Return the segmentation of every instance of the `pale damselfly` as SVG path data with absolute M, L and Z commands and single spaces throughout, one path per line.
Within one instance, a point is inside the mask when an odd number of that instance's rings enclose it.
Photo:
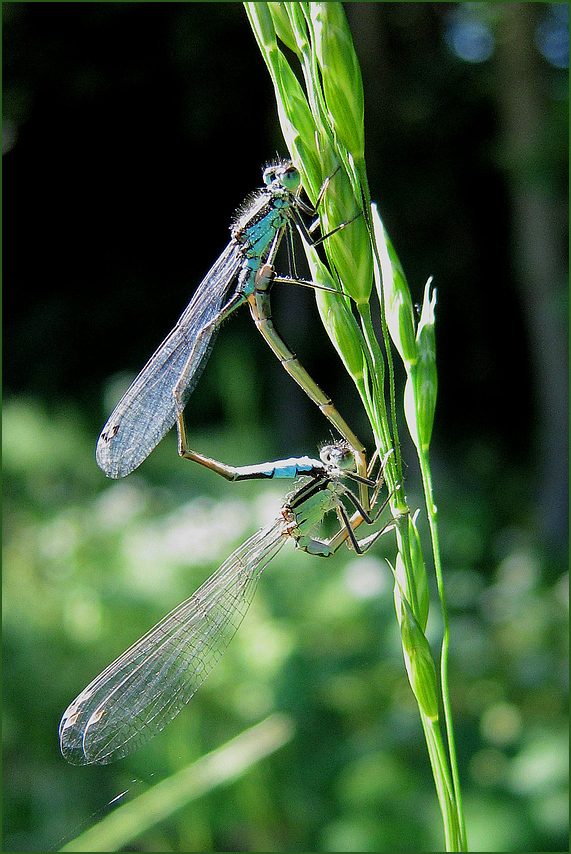
M 347 540 L 357 553 L 365 552 L 383 532 L 394 525 L 394 519 L 362 541 L 357 540 L 355 530 L 361 522 L 374 523 L 386 505 L 388 499 L 370 516 L 344 481 L 348 479 L 363 480 L 355 473 L 353 453 L 343 441 L 323 447 L 311 475 L 287 498 L 274 522 L 258 531 L 238 548 L 191 597 L 176 608 L 102 672 L 70 705 L 63 715 L 59 729 L 60 745 L 63 756 L 72 764 L 108 764 L 136 750 L 164 728 L 181 710 L 204 681 L 224 652 L 248 610 L 263 570 L 289 538 L 296 547 L 318 556 L 329 557 Z M 314 530 L 333 509 L 341 522 L 340 530 L 330 539 L 316 539 Z M 375 504 L 383 477 L 382 466 L 377 481 L 366 479 L 366 486 L 372 489 L 371 506 Z M 355 512 L 350 519 L 344 498 Z
M 290 161 L 281 161 L 267 167 L 263 173 L 264 187 L 255 192 L 240 209 L 232 225 L 230 242 L 200 284 L 178 322 L 130 386 L 114 409 L 99 437 L 96 454 L 98 464 L 108 477 L 118 478 L 127 475 L 140 465 L 170 429 L 177 423 L 180 456 L 199 462 L 233 481 L 234 469 L 195 453 L 187 446 L 183 410 L 205 366 L 221 323 L 241 304 L 248 302 L 253 318 L 261 333 L 286 370 L 316 404 L 352 448 L 360 475 L 366 476 L 365 448 L 337 411 L 328 397 L 313 380 L 279 336 L 272 322 L 269 298 L 274 260 L 284 232 L 295 226 L 309 243 L 317 244 L 348 223 L 343 223 L 323 238 L 314 241 L 300 214 L 315 215 L 317 211 L 301 200 L 300 174 Z

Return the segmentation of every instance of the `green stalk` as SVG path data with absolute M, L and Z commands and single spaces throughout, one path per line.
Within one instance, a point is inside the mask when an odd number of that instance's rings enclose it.
M 328 268 L 313 247 L 305 247 L 314 282 L 337 290 L 337 294 L 317 289 L 316 299 L 323 325 L 354 382 L 370 422 L 379 456 L 384 459 L 390 449 L 385 470 L 397 543 L 394 596 L 408 678 L 418 704 L 443 820 L 447 851 L 467 851 L 449 699 L 448 672 L 449 629 L 439 549 L 438 527 L 428 455 L 436 398 L 436 365 L 434 347 L 434 296 L 427 285 L 422 316 L 417 326 L 406 277 L 370 198 L 365 162 L 363 89 L 359 65 L 341 3 L 244 3 L 244 7 L 273 82 L 284 139 L 313 204 L 326 179 L 331 179 L 319 211 L 323 234 L 345 221 L 347 225 L 323 243 Z M 428 583 L 419 535 L 404 492 L 391 347 L 391 339 L 402 359 L 407 373 L 404 406 L 408 428 L 417 449 L 422 476 L 437 584 L 445 622 L 440 665 L 440 687 L 425 631 L 428 617 Z M 375 337 L 370 301 L 374 278 L 379 296 L 382 343 Z M 282 43 L 297 57 L 300 66 L 296 75 L 281 48 Z M 444 745 L 439 723 L 439 705 L 443 706 L 447 740 Z
M 438 526 L 438 511 L 433 499 L 433 492 L 432 479 L 428 458 L 428 454 L 422 453 L 419 457 L 424 492 L 426 497 L 426 503 L 427 515 L 430 528 L 435 572 L 443 617 L 443 636 L 441 652 L 440 672 L 442 695 L 451 769 L 459 822 L 459 832 L 467 851 L 467 840 L 456 754 L 452 714 L 450 703 L 450 697 L 448 675 L 448 661 L 450 638 L 449 624 L 440 554 Z

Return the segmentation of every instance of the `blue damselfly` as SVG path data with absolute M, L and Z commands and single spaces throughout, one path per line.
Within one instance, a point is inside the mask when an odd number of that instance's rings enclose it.
M 316 211 L 301 200 L 300 174 L 290 161 L 281 161 L 267 167 L 263 174 L 264 187 L 255 192 L 244 204 L 231 227 L 231 241 L 206 275 L 177 323 L 130 386 L 113 411 L 99 438 L 96 455 L 99 466 L 108 476 L 116 478 L 127 475 L 140 465 L 169 430 L 177 423 L 180 455 L 212 468 L 208 459 L 196 454 L 187 446 L 183 410 L 205 366 L 221 323 L 241 304 L 248 302 L 256 325 L 285 368 L 351 446 L 361 475 L 366 476 L 365 449 L 325 394 L 309 375 L 281 339 L 271 321 L 269 298 L 274 260 L 285 231 L 295 226 L 308 241 L 315 244 L 326 238 L 315 241 L 300 214 L 315 215 Z M 232 480 L 234 471 L 220 463 L 215 470 Z M 331 233 L 345 226 L 345 222 Z

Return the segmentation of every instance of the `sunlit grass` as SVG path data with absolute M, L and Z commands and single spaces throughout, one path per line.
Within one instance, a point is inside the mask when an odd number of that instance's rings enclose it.
M 439 843 L 437 814 L 428 807 L 432 800 L 415 702 L 403 672 L 399 633 L 393 618 L 392 577 L 381 559 L 391 545 L 382 538 L 373 555 L 358 558 L 343 548 L 332 560 L 320 560 L 285 547 L 265 571 L 250 611 L 230 647 L 205 684 L 176 720 L 137 754 L 106 769 L 72 769 L 59 754 L 56 729 L 63 710 L 89 680 L 181 600 L 190 594 L 219 563 L 214 542 L 212 560 L 198 562 L 184 543 L 192 508 L 208 531 L 221 513 L 234 514 L 233 533 L 224 547 L 231 550 L 276 511 L 284 494 L 275 483 L 244 490 L 210 479 L 208 495 L 201 493 L 202 473 L 180 463 L 174 447 L 155 451 L 160 459 L 145 471 L 117 484 L 101 477 L 95 466 L 92 443 L 78 418 L 49 415 L 33 401 L 20 401 L 5 407 L 4 428 L 14 439 L 4 445 L 4 674 L 3 743 L 6 793 L 13 793 L 17 778 L 35 781 L 28 790 L 17 784 L 17 791 L 37 817 L 30 832 L 36 851 L 48 848 L 99 822 L 100 808 L 139 778 L 145 789 L 277 711 L 292 715 L 297 733 L 291 745 L 249 772 L 246 780 L 227 789 L 220 801 L 215 791 L 141 837 L 154 849 L 172 825 L 185 836 L 185 851 L 225 847 L 228 823 L 237 822 L 251 841 L 251 849 L 290 850 L 294 844 L 327 850 L 351 843 L 372 850 L 397 850 L 396 828 L 406 822 L 409 845 L 434 850 Z M 467 816 L 475 840 L 486 850 L 529 850 L 531 819 L 540 838 L 561 838 L 567 819 L 566 776 L 561 764 L 566 742 L 565 649 L 567 614 L 565 584 L 542 585 L 540 553 L 524 530 L 504 531 L 491 585 L 480 572 L 495 519 L 491 506 L 476 503 L 451 471 L 443 482 L 441 509 L 451 521 L 442 549 L 451 569 L 448 580 L 455 648 L 452 671 L 462 675 L 455 694 L 462 751 L 471 745 L 466 784 Z M 44 436 L 42 465 L 16 447 L 18 434 Z M 154 542 L 152 553 L 139 577 L 145 547 Z M 6 851 L 26 847 L 21 837 L 5 845 Z M 498 792 L 502 792 L 501 823 L 495 822 Z M 423 800 L 422 823 L 416 806 L 419 792 Z M 426 816 L 435 829 L 427 834 Z M 164 554 L 157 546 L 164 535 Z

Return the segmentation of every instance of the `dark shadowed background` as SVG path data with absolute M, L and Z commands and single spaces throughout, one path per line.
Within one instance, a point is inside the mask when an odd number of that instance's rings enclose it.
M 4 363 L 4 851 L 55 849 L 106 814 L 106 803 L 136 780 L 136 795 L 277 709 L 293 716 L 297 730 L 293 742 L 230 787 L 205 796 L 134 840 L 128 850 L 361 850 L 436 850 L 444 843 L 422 733 L 404 671 L 391 600 L 390 541 L 360 561 L 346 552 L 326 564 L 286 548 L 266 572 L 246 623 L 214 675 L 175 723 L 137 755 L 107 769 L 74 769 L 58 754 L 57 727 L 62 711 L 93 676 L 195 587 L 278 507 L 289 486 L 261 483 L 229 485 L 177 458 L 174 436 L 168 436 L 135 474 L 119 484 L 106 481 L 93 459 L 96 439 L 117 397 L 178 318 L 201 278 L 227 243 L 232 212 L 259 183 L 264 162 L 285 155 L 269 78 L 240 3 L 4 3 L 3 17 Z M 471 850 L 567 850 L 566 681 L 568 433 L 567 324 L 568 169 L 568 5 L 564 4 L 348 3 L 346 9 L 364 79 L 367 159 L 371 188 L 417 301 L 430 274 L 437 289 L 438 402 L 432 456 L 452 621 L 452 699 Z M 273 358 L 244 309 L 225 325 L 186 412 L 193 447 L 234 465 L 309 452 L 330 435 L 328 424 Z M 273 303 L 278 328 L 362 439 L 372 442 L 358 399 L 319 323 L 311 292 L 275 285 Z M 413 450 L 405 447 L 410 506 L 422 506 Z M 436 604 L 431 639 L 437 649 L 440 623 Z

